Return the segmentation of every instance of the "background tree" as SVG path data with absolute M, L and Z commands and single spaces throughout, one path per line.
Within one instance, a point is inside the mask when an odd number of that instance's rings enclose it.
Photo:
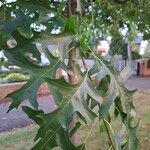
M 113 39 L 110 45 L 110 47 L 109 54 L 113 56 L 119 54 L 117 55 L 121 55 L 123 60 L 127 60 L 128 56 L 127 49 L 127 43 L 124 43 L 126 42 L 122 39 Z

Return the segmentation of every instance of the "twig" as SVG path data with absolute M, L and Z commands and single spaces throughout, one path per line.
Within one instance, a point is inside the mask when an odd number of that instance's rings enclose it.
M 86 72 L 88 73 L 88 69 L 84 59 L 85 58 L 81 57 L 82 61 L 84 67 Z M 89 79 L 92 81 L 92 79 L 90 75 L 88 74 Z
M 105 119 L 103 119 L 104 126 L 105 126 L 108 137 L 110 142 L 113 149 L 114 150 L 115 150 L 115 147 L 113 142 L 111 138 L 111 136 L 109 132 L 109 130 L 106 123 Z

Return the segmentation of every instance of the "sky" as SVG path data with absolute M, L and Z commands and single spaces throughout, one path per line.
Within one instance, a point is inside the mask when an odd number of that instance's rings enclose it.
M 14 2 L 17 0 L 5 0 L 7 3 Z M 0 0 L 0 5 L 1 7 L 2 3 Z

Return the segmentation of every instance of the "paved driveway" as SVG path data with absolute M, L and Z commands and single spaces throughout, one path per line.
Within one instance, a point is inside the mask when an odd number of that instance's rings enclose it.
M 126 84 L 128 88 L 133 89 L 137 88 L 139 90 L 143 90 L 150 89 L 150 77 L 134 77 L 136 76 L 132 77 L 131 78 L 127 80 Z

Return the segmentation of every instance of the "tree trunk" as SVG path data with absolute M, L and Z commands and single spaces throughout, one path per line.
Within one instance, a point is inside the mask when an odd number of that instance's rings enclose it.
M 127 49 L 128 55 L 128 59 L 129 63 L 128 63 L 131 68 L 132 64 L 132 51 L 131 50 L 130 43 L 128 41 Z
M 76 50 L 71 43 L 69 46 L 68 61 L 68 66 L 71 71 L 71 74 L 67 75 L 69 76 L 69 82 L 73 84 L 75 84 L 77 81 L 76 71 L 75 67 L 76 59 Z
M 71 71 L 71 74 L 67 75 L 69 76 L 69 81 L 72 85 L 73 84 L 77 83 L 78 80 L 76 74 L 76 68 L 75 70 L 76 64 L 75 66 L 76 60 L 76 50 L 73 44 L 72 43 L 69 45 L 68 60 L 68 66 Z M 68 11 L 67 17 L 71 17 L 75 12 L 76 5 L 76 1 L 74 0 L 68 0 L 67 5 L 67 9 L 68 7 L 67 11 Z M 71 129 L 74 128 L 77 121 L 76 118 L 76 116 L 73 116 L 72 118 L 72 122 L 70 126 Z M 76 144 L 77 138 L 76 134 L 75 136 L 74 134 L 71 139 L 72 143 L 75 144 Z

